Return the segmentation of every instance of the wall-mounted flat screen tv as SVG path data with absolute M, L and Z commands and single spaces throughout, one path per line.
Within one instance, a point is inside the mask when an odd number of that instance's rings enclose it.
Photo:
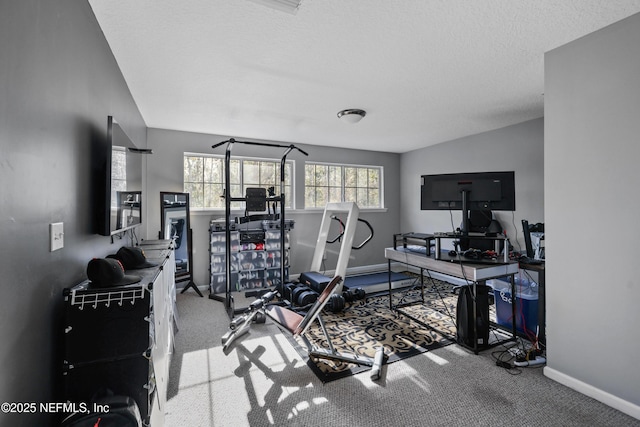
M 96 197 L 98 234 L 110 236 L 139 226 L 142 222 L 142 157 L 135 145 L 113 117 L 109 116 L 107 122 L 107 142 L 97 157 L 99 163 L 97 167 L 100 177 L 94 190 L 99 193 Z

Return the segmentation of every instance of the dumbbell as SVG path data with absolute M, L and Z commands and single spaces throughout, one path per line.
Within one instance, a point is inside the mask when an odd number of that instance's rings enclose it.
M 337 313 L 341 312 L 345 306 L 345 299 L 342 295 L 338 294 L 332 294 L 329 298 L 325 306 L 330 312 Z
M 356 300 L 364 299 L 366 295 L 364 289 L 360 288 L 350 288 L 346 290 L 342 294 L 346 302 L 352 302 Z
M 292 304 L 302 307 L 306 305 L 310 304 L 316 301 L 319 295 L 318 293 L 312 290 L 308 286 L 300 285 L 291 292 L 292 296 Z

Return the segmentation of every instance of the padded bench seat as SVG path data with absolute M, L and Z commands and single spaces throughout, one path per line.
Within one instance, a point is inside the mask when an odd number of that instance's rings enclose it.
M 283 307 L 275 305 L 271 305 L 266 308 L 265 313 L 276 322 L 281 325 L 294 335 L 297 335 L 300 331 L 298 330 L 301 323 L 304 318 L 303 316 L 295 312 Z

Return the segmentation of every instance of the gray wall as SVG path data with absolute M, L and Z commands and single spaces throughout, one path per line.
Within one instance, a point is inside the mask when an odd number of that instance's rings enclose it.
M 638 252 L 638 196 L 640 180 L 638 173 L 640 122 L 640 14 L 634 16 L 547 53 L 545 57 L 545 183 L 547 266 L 548 363 L 545 374 L 640 419 L 640 371 L 635 360 L 640 351 L 638 327 L 640 323 L 640 281 L 637 274 Z
M 115 115 L 139 146 L 145 146 L 146 128 L 87 1 L 51 0 L 22 0 L 0 2 L 0 237 L 3 243 L 0 248 L 0 292 L 0 402 L 43 402 L 60 401 L 55 392 L 61 372 L 61 314 L 62 290 L 85 279 L 85 267 L 92 256 L 103 256 L 116 250 L 108 238 L 93 234 L 90 162 L 92 144 L 106 141 L 107 115 Z M 22 426 L 48 425 L 50 416 L 41 413 L 33 415 L 7 415 L 0 412 L 0 425 Z M 53 222 L 64 222 L 64 249 L 49 253 L 49 224 Z
M 386 211 L 363 214 L 376 228 L 376 237 L 367 250 L 353 253 L 353 266 L 383 263 L 381 247 L 390 245 L 392 234 L 399 231 L 437 231 L 450 228 L 449 214 L 419 211 L 419 175 L 427 173 L 491 170 L 516 170 L 518 206 L 516 214 L 498 213 L 513 236 L 521 218 L 545 222 L 547 228 L 548 360 L 545 374 L 639 418 L 639 371 L 633 359 L 640 349 L 635 326 L 640 323 L 636 302 L 640 299 L 640 286 L 632 271 L 637 240 L 635 203 L 628 200 L 636 193 L 640 99 L 637 77 L 640 73 L 640 16 L 635 16 L 549 53 L 546 57 L 545 144 L 543 169 L 542 120 L 536 120 L 400 155 L 307 146 L 310 160 L 385 165 Z M 58 400 L 62 289 L 84 280 L 88 259 L 114 252 L 122 244 L 92 233 L 91 146 L 106 139 L 106 115 L 114 115 L 139 146 L 145 146 L 146 128 L 87 1 L 23 0 L 0 2 L 0 237 L 4 243 L 0 251 L 1 288 L 0 309 L 0 402 L 46 402 Z M 147 224 L 138 236 L 154 238 L 159 228 L 159 190 L 182 191 L 182 151 L 211 152 L 210 146 L 225 137 L 150 129 L 149 140 L 156 153 L 148 159 Z M 293 272 L 303 271 L 310 262 L 321 213 L 293 212 L 289 216 L 295 220 Z M 194 215 L 197 281 L 207 284 L 207 231 L 209 220 L 219 214 Z M 0 425 L 50 425 L 49 415 L 0 415 Z M 65 224 L 65 248 L 55 252 L 48 252 L 48 224 L 61 221 Z M 620 226 L 622 233 L 596 233 L 601 224 Z M 235 154 L 275 157 L 273 152 L 239 150 Z M 291 154 L 297 163 L 296 175 L 302 174 L 302 156 Z M 302 207 L 302 189 L 296 191 L 298 208 Z M 585 266 L 599 260 L 598 267 Z
M 308 158 L 294 150 L 286 159 L 295 161 L 295 209 L 285 211 L 286 218 L 295 220 L 295 227 L 291 235 L 291 273 L 295 274 L 309 270 L 323 211 L 304 211 L 304 161 L 315 161 L 365 165 L 380 165 L 384 167 L 385 198 L 386 210 L 371 212 L 361 212 L 360 217 L 370 222 L 375 231 L 374 238 L 362 250 L 352 251 L 349 267 L 362 266 L 385 263 L 383 248 L 392 244 L 392 234 L 399 231 L 400 194 L 399 189 L 399 172 L 400 156 L 396 154 L 296 144 L 309 154 Z M 210 147 L 229 138 L 222 136 L 154 129 L 148 129 L 148 143 L 155 153 L 148 157 L 148 191 L 150 202 L 149 207 L 148 236 L 156 235 L 160 229 L 160 214 L 159 191 L 183 191 L 183 153 L 188 152 L 225 155 L 225 145 L 214 150 Z M 197 285 L 202 287 L 209 284 L 208 235 L 210 219 L 224 218 L 224 211 L 210 212 L 199 212 L 193 211 L 191 217 L 194 244 L 194 278 Z M 241 156 L 280 159 L 285 149 L 234 144 L 232 156 Z M 335 266 L 340 245 L 336 244 L 327 245 L 326 269 L 331 271 Z M 356 242 L 362 241 L 367 235 L 365 226 L 361 224 L 356 235 Z
M 401 227 L 403 232 L 419 232 L 450 231 L 461 224 L 462 215 L 460 211 L 430 211 L 420 211 L 420 176 L 427 174 L 498 171 L 515 171 L 516 191 L 516 212 L 496 211 L 495 215 L 505 229 L 515 249 L 524 248 L 524 241 L 522 235 L 521 220 L 526 219 L 531 223 L 544 222 L 544 179 L 543 144 L 544 119 L 537 119 L 496 130 L 466 137 L 406 153 L 401 156 Z

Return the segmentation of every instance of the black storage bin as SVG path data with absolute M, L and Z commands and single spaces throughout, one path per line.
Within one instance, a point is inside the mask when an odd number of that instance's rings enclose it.
M 72 403 L 87 403 L 98 397 L 103 396 L 106 390 L 115 395 L 129 397 L 135 401 L 141 417 L 145 422 L 149 419 L 152 397 L 155 391 L 153 378 L 153 365 L 151 361 L 151 350 L 154 340 L 153 312 L 151 288 L 143 282 L 137 284 L 106 288 L 91 288 L 87 282 L 64 291 L 64 357 L 63 376 L 64 398 Z
M 150 407 L 154 391 L 150 379 L 151 368 L 149 359 L 141 355 L 117 360 L 82 364 L 68 367 L 64 375 L 65 398 L 72 403 L 90 402 L 98 396 L 102 396 L 106 390 L 112 391 L 114 395 L 127 396 L 131 397 L 136 403 L 143 421 L 150 416 Z
M 89 403 L 89 413 L 79 413 L 71 414 L 62 421 L 61 427 L 93 427 L 97 426 L 104 427 L 143 427 L 142 420 L 135 400 L 127 396 L 110 396 L 97 399 Z
M 83 307 L 80 303 L 72 304 L 65 304 L 65 359 L 70 363 L 79 363 L 114 358 L 127 355 L 144 353 L 150 346 L 150 293 L 139 286 L 138 298 L 127 297 L 120 300 L 116 289 L 109 293 L 94 293 L 78 294 L 76 298 L 86 298 L 86 303 Z M 99 303 L 92 302 L 92 298 L 99 298 Z

